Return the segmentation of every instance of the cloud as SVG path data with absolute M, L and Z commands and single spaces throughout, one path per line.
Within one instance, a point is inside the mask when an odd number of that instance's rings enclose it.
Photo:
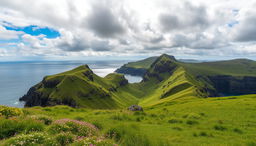
M 93 41 L 91 45 L 91 48 L 95 51 L 109 51 L 113 49 L 113 46 L 110 45 L 109 41 Z
M 182 6 L 181 8 L 175 8 L 159 15 L 159 19 L 162 31 L 164 32 L 167 31 L 175 31 L 180 30 L 185 31 L 183 30 L 194 31 L 195 29 L 197 30 L 201 30 L 201 31 L 209 26 L 210 26 L 210 18 L 208 14 L 205 6 L 195 6 L 188 2 L 185 2 Z
M 13 30 L 8 30 L 2 26 L 0 24 L 0 40 L 8 40 L 15 39 L 19 39 L 19 35 L 24 34 L 22 32 L 12 31 Z
M 235 31 L 233 35 L 234 37 L 233 36 L 234 41 L 246 42 L 251 41 L 256 41 L 256 27 L 255 29 L 256 23 L 256 13 L 255 6 L 256 8 L 256 3 L 252 5 L 253 6 L 244 10 L 239 11 L 239 14 L 237 22 L 239 23 L 234 26 L 234 31 Z
M 0 51 L 0 55 L 9 56 L 72 56 L 76 56 L 105 55 L 151 55 L 165 53 L 171 53 L 174 55 L 212 55 L 216 54 L 221 55 L 232 55 L 236 56 L 240 53 L 244 55 L 250 55 L 255 54 L 256 35 L 256 16 L 255 5 L 251 2 L 245 3 L 238 0 L 228 1 L 215 0 L 214 2 L 201 0 L 189 1 L 147 0 L 104 0 L 100 1 L 90 0 L 31 0 L 1 0 L 0 3 Z M 60 36 L 50 39 L 46 35 L 32 36 L 22 32 L 17 32 L 10 30 L 6 30 L 3 26 L 9 23 L 17 27 L 38 26 L 41 28 L 50 28 L 60 33 Z M 18 39 L 18 41 L 13 41 L 13 39 Z
M 94 5 L 92 8 L 92 12 L 86 21 L 88 24 L 88 26 L 97 36 L 105 38 L 114 37 L 116 37 L 125 33 L 126 31 L 119 19 L 120 19 L 119 16 L 115 15 L 114 14 L 109 7 L 106 6 L 108 5 Z
M 77 37 L 73 37 L 75 38 L 72 38 L 72 40 L 66 41 L 60 41 L 58 45 L 57 44 L 57 48 L 60 48 L 61 50 L 73 52 L 78 52 L 88 49 L 90 47 L 85 40 Z
M 217 36 L 221 36 L 221 34 L 216 35 L 216 34 L 211 36 L 210 34 L 204 33 L 196 33 L 194 34 L 187 35 L 183 34 L 178 34 L 176 35 L 172 38 L 173 44 L 172 48 L 173 47 L 183 47 L 195 49 L 213 49 L 225 47 L 230 45 L 224 38 L 220 37 L 215 37 Z

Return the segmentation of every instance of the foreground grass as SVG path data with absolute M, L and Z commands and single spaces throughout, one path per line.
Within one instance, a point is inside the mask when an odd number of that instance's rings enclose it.
M 50 117 L 53 121 L 65 118 L 88 122 L 94 124 L 99 130 L 99 134 L 114 144 L 131 146 L 162 145 L 246 145 L 251 146 L 256 145 L 255 136 L 256 138 L 256 95 L 246 95 L 244 96 L 224 97 L 214 98 L 183 100 L 172 102 L 168 102 L 144 109 L 144 112 L 133 112 L 125 110 L 104 110 L 76 109 L 65 106 L 48 107 L 44 108 L 40 107 L 26 108 L 22 109 L 24 114 L 22 117 L 9 118 L 9 120 L 18 119 L 26 119 L 23 117 L 40 116 Z M 38 129 L 33 131 L 50 135 L 49 128 L 53 125 L 48 123 L 49 124 L 39 124 Z M 1 145 L 10 140 L 8 136 L 0 142 Z M 18 132 L 17 136 L 24 134 L 30 133 L 29 131 L 25 132 Z M 26 127 L 23 129 L 30 129 Z

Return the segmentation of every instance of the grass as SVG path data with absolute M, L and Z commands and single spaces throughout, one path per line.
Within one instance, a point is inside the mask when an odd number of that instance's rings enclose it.
M 178 100 L 188 100 L 200 97 L 214 96 L 218 94 L 219 90 L 223 90 L 223 94 L 233 92 L 233 90 L 244 90 L 240 92 L 251 94 L 255 92 L 253 82 L 248 79 L 240 80 L 244 76 L 254 77 L 256 73 L 256 64 L 254 61 L 242 59 L 238 60 L 197 63 L 183 63 L 178 61 L 172 56 L 164 54 L 159 57 L 152 57 L 141 61 L 130 63 L 130 67 L 138 68 L 143 67 L 149 68 L 145 74 L 142 82 L 134 84 L 129 84 L 122 74 L 112 73 L 103 78 L 93 73 L 87 65 L 83 65 L 67 72 L 45 77 L 43 81 L 34 86 L 36 95 L 26 95 L 31 98 L 32 106 L 37 105 L 45 106 L 48 105 L 64 104 L 74 107 L 80 107 L 96 109 L 111 109 L 126 108 L 131 105 L 136 104 L 147 107 L 159 104 L 169 104 Z M 218 82 L 214 83 L 209 77 L 215 75 L 229 75 L 233 77 L 232 80 L 228 77 L 227 80 L 226 87 L 219 86 L 222 82 Z M 37 95 L 40 96 L 40 100 L 33 103 L 33 99 L 37 99 Z M 247 89 L 243 87 L 248 85 L 252 86 Z
M 79 120 L 91 123 L 95 123 L 95 126 L 99 128 L 100 135 L 105 135 L 107 139 L 112 140 L 116 143 L 122 145 L 194 145 L 251 145 L 256 142 L 255 140 L 256 120 L 255 112 L 256 108 L 256 95 L 245 95 L 243 96 L 210 98 L 199 98 L 191 100 L 178 100 L 171 105 L 163 104 L 158 104 L 154 106 L 144 108 L 144 112 L 132 112 L 125 109 L 97 110 L 82 108 L 77 109 L 66 106 L 61 106 L 47 107 L 48 110 L 42 107 L 24 108 L 25 117 L 33 117 L 38 115 L 48 117 L 50 117 L 53 121 L 64 118 L 75 119 L 80 116 Z M 61 143 L 72 141 L 71 139 L 72 135 L 58 135 L 58 138 Z M 48 134 L 48 129 L 52 129 L 53 124 L 48 125 L 44 124 L 44 129 L 39 131 Z M 17 135 L 27 134 L 24 131 Z M 9 141 L 8 136 L 7 139 L 1 142 Z M 12 120 L 12 118 L 6 120 Z
M 255 62 L 248 60 L 239 60 L 205 63 L 182 63 L 177 61 L 172 57 L 167 55 L 163 55 L 153 61 L 151 59 L 131 65 L 136 68 L 142 67 L 149 67 L 142 82 L 133 84 L 129 84 L 122 74 L 110 74 L 103 78 L 96 75 L 90 70 L 88 66 L 81 66 L 73 70 L 52 76 L 45 77 L 43 81 L 35 86 L 37 91 L 48 97 L 55 102 L 69 105 L 74 102 L 77 108 L 65 106 L 37 107 L 20 109 L 4 108 L 0 112 L 3 120 L 0 122 L 0 126 L 3 130 L 0 145 L 10 142 L 15 142 L 15 139 L 30 139 L 33 135 L 38 136 L 43 133 L 46 135 L 41 140 L 51 137 L 51 141 L 61 145 L 65 144 L 78 145 L 84 145 L 88 143 L 99 145 L 110 145 L 114 143 L 124 146 L 131 146 L 140 145 L 140 146 L 189 145 L 255 145 L 256 115 L 255 117 L 256 103 L 256 94 L 225 97 L 203 98 L 209 96 L 209 91 L 203 89 L 214 90 L 214 86 L 207 78 L 208 75 L 229 75 L 241 78 L 241 76 L 255 76 L 255 70 L 253 70 Z M 26 122 L 27 117 L 43 126 L 36 130 L 25 130 L 30 126 L 36 126 L 29 122 L 28 127 L 20 127 L 19 123 Z M 132 112 L 127 110 L 127 107 L 133 104 L 138 104 L 144 108 L 143 112 Z M 83 122 L 92 123 L 98 130 L 93 132 L 89 127 L 81 127 L 75 124 Z M 61 119 L 73 119 L 77 121 L 72 124 L 61 123 L 60 125 L 55 123 Z M 77 142 L 77 136 L 83 137 L 83 140 Z M 97 137 L 103 137 L 102 143 L 97 140 Z M 18 118 L 21 122 L 12 122 Z M 197 79 L 197 76 L 203 76 L 204 78 Z
M 148 69 L 150 68 L 150 65 L 159 57 L 150 57 L 139 61 L 133 62 L 131 62 L 125 65 L 125 67 L 139 68 Z
M 74 107 L 81 107 L 103 109 L 109 109 L 126 107 L 132 104 L 136 104 L 138 102 L 137 95 L 140 95 L 140 91 L 138 90 L 126 80 L 123 75 L 119 74 L 110 74 L 104 78 L 99 77 L 90 70 L 88 66 L 84 65 L 76 68 L 70 71 L 50 76 L 45 77 L 43 81 L 33 87 L 36 89 L 37 93 L 41 95 L 40 101 L 38 105 L 44 106 L 47 105 L 63 104 L 68 105 Z M 32 95 L 26 95 L 29 97 Z

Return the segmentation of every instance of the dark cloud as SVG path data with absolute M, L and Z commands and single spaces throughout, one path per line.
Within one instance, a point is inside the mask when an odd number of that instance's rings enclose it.
M 165 48 L 170 48 L 173 46 L 169 46 L 160 44 L 152 44 L 150 45 L 146 45 L 144 46 L 144 50 L 145 50 L 149 51 L 147 50 L 153 51 L 157 51 L 161 50 Z
M 93 5 L 93 10 L 91 14 L 87 20 L 86 20 L 89 27 L 97 36 L 105 38 L 112 38 L 125 33 L 126 30 L 118 20 L 118 16 L 115 16 L 111 10 L 105 6 L 101 6 L 98 5 L 94 6 Z
M 150 42 L 151 43 L 158 43 L 164 40 L 164 37 L 162 35 L 151 39 Z
M 201 33 L 197 33 L 192 36 L 182 35 L 184 34 L 178 34 L 173 37 L 175 38 L 172 38 L 172 41 L 175 43 L 171 46 L 174 47 L 184 47 L 194 49 L 213 49 L 220 48 L 224 47 L 229 46 L 228 41 L 227 43 L 224 39 L 216 37 L 214 38 L 209 38 L 205 35 Z
M 167 31 L 184 30 L 188 30 L 201 29 L 205 28 L 210 25 L 209 18 L 206 9 L 206 7 L 202 6 L 194 6 L 187 2 L 188 3 L 184 3 L 183 8 L 176 10 L 176 12 L 174 13 L 170 11 L 170 12 L 163 13 L 159 15 L 159 20 L 161 27 L 162 31 Z
M 111 51 L 114 47 L 111 45 L 110 45 L 109 41 L 101 40 L 96 40 L 89 42 L 85 41 L 85 39 L 76 37 L 70 42 L 68 41 L 64 41 L 58 44 L 58 48 L 59 48 L 65 51 L 74 52 L 78 52 L 86 50 L 91 49 L 94 51 Z
M 240 22 L 241 23 L 235 26 L 238 26 L 233 28 L 237 28 L 235 37 L 235 41 L 247 42 L 248 41 L 256 41 L 256 13 L 253 15 L 249 16 Z
M 91 48 L 95 51 L 111 51 L 113 47 L 113 46 L 110 45 L 108 41 L 93 41 L 91 44 Z
M 71 41 L 73 42 L 62 41 L 64 42 L 59 43 L 57 47 L 65 51 L 76 52 L 82 51 L 87 49 L 91 47 L 85 42 L 85 40 L 79 38 L 75 38 Z
M 123 39 L 119 39 L 119 43 L 123 45 L 129 45 L 130 44 L 128 40 Z

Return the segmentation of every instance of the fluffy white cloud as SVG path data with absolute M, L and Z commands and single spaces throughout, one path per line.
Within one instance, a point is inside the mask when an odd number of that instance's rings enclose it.
M 12 31 L 13 30 L 8 30 L 2 26 L 0 24 L 0 40 L 4 40 L 17 39 L 19 38 L 19 35 L 24 34 L 22 32 Z
M 230 1 L 223 1 L 219 0 L 211 1 L 200 0 L 192 1 L 144 0 L 103 0 L 99 1 L 91 0 L 25 0 L 0 0 L 0 40 L 8 40 L 18 38 L 19 34 L 23 41 L 1 44 L 0 54 L 13 56 L 17 55 L 32 56 L 68 56 L 111 55 L 148 55 L 164 53 L 171 53 L 174 55 L 202 55 L 206 56 L 215 55 L 230 55 L 238 56 L 241 54 L 249 56 L 255 53 L 256 30 L 254 26 L 256 25 L 256 12 L 254 9 L 255 5 L 253 1 L 248 1 L 246 4 L 238 0 Z M 42 27 L 47 26 L 55 29 L 59 31 L 62 36 L 48 40 L 45 36 L 32 36 L 21 32 L 6 30 L 3 26 L 4 22 L 10 23 L 16 26 L 23 26 L 36 25 Z M 3 49 L 9 47 L 14 49 Z

